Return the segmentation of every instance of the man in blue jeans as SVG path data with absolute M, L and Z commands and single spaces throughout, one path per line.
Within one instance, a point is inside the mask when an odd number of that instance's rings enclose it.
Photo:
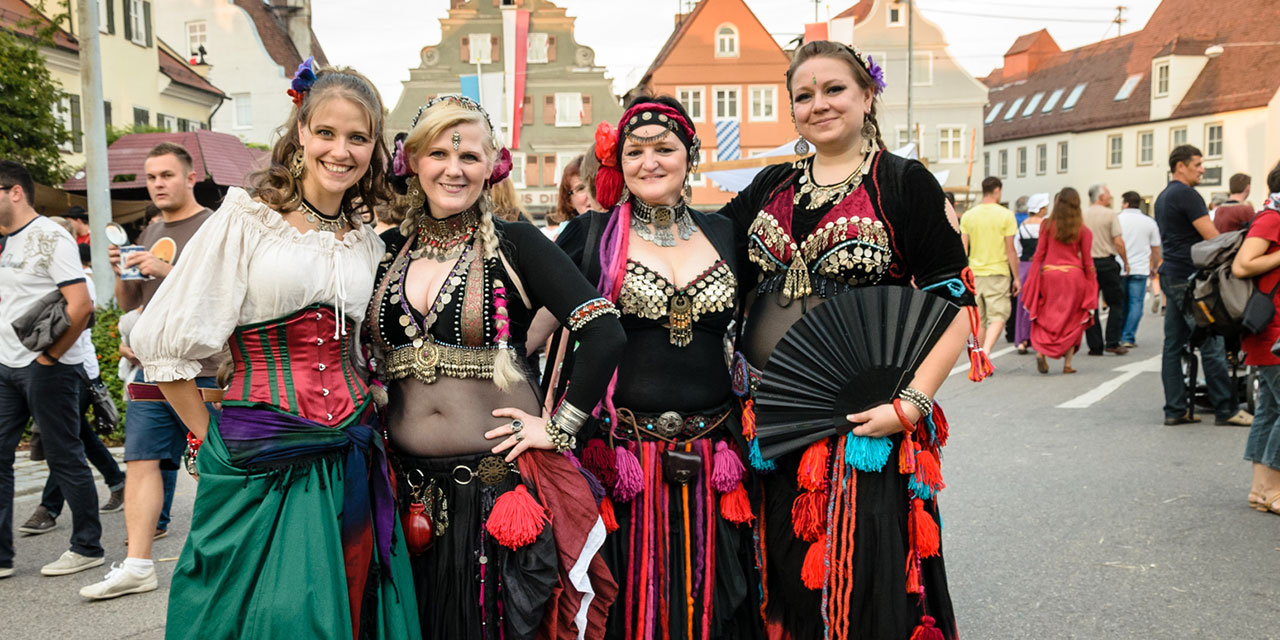
M 1202 153 L 1193 145 L 1181 145 L 1171 151 L 1169 164 L 1174 178 L 1157 198 L 1153 208 L 1164 251 L 1164 260 L 1159 270 L 1167 304 L 1164 321 L 1164 339 L 1161 374 L 1165 397 L 1164 424 L 1170 426 L 1201 422 L 1189 414 L 1186 382 L 1182 366 L 1183 352 L 1191 337 L 1194 321 L 1187 306 L 1189 279 L 1196 271 L 1189 252 L 1193 244 L 1219 235 L 1210 218 L 1204 200 L 1194 188 L 1203 176 Z M 1246 426 L 1252 423 L 1252 415 L 1238 408 L 1227 365 L 1222 336 L 1208 336 L 1199 345 L 1202 368 L 1215 414 L 1215 424 Z
M 1127 311 L 1121 335 L 1121 347 L 1136 348 L 1136 332 L 1144 310 L 1145 297 L 1148 281 L 1156 274 L 1161 262 L 1161 242 L 1158 225 L 1152 218 L 1141 211 L 1141 197 L 1137 192 L 1129 191 L 1122 195 L 1123 208 L 1118 216 L 1129 261 L 1129 274 L 1123 277 L 1127 303 Z
M 41 574 L 51 576 L 71 574 L 104 564 L 97 492 L 79 435 L 80 367 L 85 355 L 77 340 L 91 318 L 92 304 L 74 240 L 66 230 L 34 210 L 34 183 L 27 169 L 14 161 L 0 161 L 0 233 L 5 236 L 4 252 L 0 255 L 0 366 L 0 579 L 14 574 L 13 510 L 15 449 L 31 419 L 40 424 L 48 468 L 64 495 L 72 513 L 70 547 L 59 559 L 42 567 Z M 60 296 L 70 325 L 55 339 L 23 342 L 13 328 L 13 322 L 29 310 L 50 304 Z

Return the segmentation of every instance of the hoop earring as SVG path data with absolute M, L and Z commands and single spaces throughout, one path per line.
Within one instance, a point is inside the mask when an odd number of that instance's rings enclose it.
M 809 154 L 810 150 L 810 144 L 801 136 L 794 145 L 793 150 L 796 155 L 801 156 L 805 156 Z
M 405 197 L 406 203 L 411 211 L 422 208 L 425 203 L 425 195 L 421 187 L 420 182 L 417 176 L 414 176 L 408 180 L 408 185 Z
M 296 179 L 301 178 L 304 172 L 304 153 L 302 148 L 298 148 L 292 155 L 289 170 L 290 174 Z
M 865 119 L 861 131 L 861 135 L 863 139 L 863 153 L 869 153 L 874 150 L 875 141 L 878 136 L 878 130 L 874 122 L 869 119 Z

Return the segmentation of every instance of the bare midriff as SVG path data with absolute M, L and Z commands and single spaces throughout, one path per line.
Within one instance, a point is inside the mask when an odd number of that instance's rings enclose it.
M 503 391 L 490 379 L 464 379 L 442 376 L 429 386 L 411 377 L 394 381 L 391 385 L 388 412 L 388 433 L 393 450 L 402 454 L 419 457 L 454 456 L 486 453 L 503 440 L 486 440 L 484 434 L 488 431 L 509 423 L 509 418 L 492 416 L 495 409 L 515 407 L 533 415 L 541 415 L 539 402 L 531 386 L 525 382 L 510 391 Z

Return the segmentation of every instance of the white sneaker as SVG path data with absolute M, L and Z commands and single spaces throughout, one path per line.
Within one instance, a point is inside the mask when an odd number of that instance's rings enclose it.
M 71 574 L 91 568 L 101 566 L 104 562 L 104 557 L 88 557 L 69 550 L 61 555 L 59 559 L 42 567 L 41 573 L 46 576 L 58 576 Z
M 157 581 L 154 568 L 148 570 L 146 576 L 139 576 L 121 566 L 113 564 L 110 571 L 103 581 L 83 587 L 79 592 L 82 597 L 93 600 L 104 600 L 118 597 L 123 595 L 153 591 L 157 589 Z
M 11 566 L 10 568 L 0 568 L 0 579 L 6 578 L 11 576 L 14 574 L 14 570 Z

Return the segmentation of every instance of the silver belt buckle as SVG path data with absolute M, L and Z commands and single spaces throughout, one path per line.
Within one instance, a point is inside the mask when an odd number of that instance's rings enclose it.
M 680 414 L 674 411 L 668 411 L 663 413 L 657 418 L 655 426 L 655 431 L 660 435 L 667 438 L 673 438 L 680 434 L 683 430 L 684 422 Z

